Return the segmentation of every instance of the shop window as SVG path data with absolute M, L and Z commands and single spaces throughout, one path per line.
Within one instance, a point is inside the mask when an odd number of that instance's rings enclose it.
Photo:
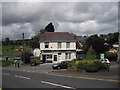
M 65 58 L 66 59 L 71 59 L 71 53 L 66 53 Z

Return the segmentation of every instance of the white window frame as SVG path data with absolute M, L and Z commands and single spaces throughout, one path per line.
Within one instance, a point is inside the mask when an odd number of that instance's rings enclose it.
M 71 53 L 65 53 L 65 59 L 71 59 Z
M 66 48 L 70 48 L 70 42 L 66 42 Z
M 60 42 L 58 42 L 58 48 L 61 48 L 62 46 L 61 47 L 62 43 Z

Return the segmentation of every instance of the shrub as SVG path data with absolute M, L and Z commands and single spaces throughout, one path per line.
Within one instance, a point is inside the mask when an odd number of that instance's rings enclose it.
M 85 67 L 85 71 L 90 72 L 97 72 L 98 70 L 96 66 L 92 65 L 88 65 Z
M 107 64 L 100 62 L 102 61 L 94 60 L 90 60 L 90 62 L 86 65 L 85 70 L 88 72 L 96 72 L 100 70 L 104 70 L 109 68 L 107 65 Z
M 79 69 L 83 69 L 84 70 L 87 64 L 87 61 L 79 61 L 76 66 L 77 66 L 78 71 Z
M 106 53 L 106 58 L 107 58 L 111 61 L 116 61 L 118 56 L 117 53 Z
M 100 62 L 102 61 L 94 60 L 87 60 L 83 61 L 79 61 L 73 62 L 68 64 L 68 67 L 76 67 L 77 71 L 84 70 L 88 72 L 96 72 L 100 70 L 104 70 L 109 69 L 108 65 L 104 63 Z
M 8 61 L 5 60 L 3 61 L 2 62 L 2 66 L 9 66 L 14 62 L 12 61 L 6 60 Z
M 72 62 L 68 64 L 68 67 L 71 67 L 76 66 L 74 62 Z
M 95 59 L 97 56 L 95 50 L 91 47 L 93 46 L 91 46 L 88 51 L 86 55 L 86 58 L 89 59 Z

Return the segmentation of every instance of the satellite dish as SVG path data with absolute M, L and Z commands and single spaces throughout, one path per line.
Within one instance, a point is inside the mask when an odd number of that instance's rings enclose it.
M 39 48 L 35 48 L 33 52 L 33 55 L 39 57 L 41 52 Z

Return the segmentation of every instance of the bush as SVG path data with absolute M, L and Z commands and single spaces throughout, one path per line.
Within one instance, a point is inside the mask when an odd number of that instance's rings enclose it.
M 82 70 L 80 69 L 84 70 L 87 64 L 87 61 L 80 61 L 77 63 L 76 64 L 78 71 L 79 69 Z
M 14 62 L 12 61 L 6 60 L 8 61 L 5 60 L 3 61 L 2 62 L 2 66 L 9 66 Z
M 88 65 L 85 67 L 85 71 L 90 72 L 97 72 L 98 70 L 96 66 L 92 65 Z
M 91 46 L 88 51 L 86 55 L 86 58 L 89 59 L 95 59 L 97 56 L 95 50 L 91 47 L 93 46 Z
M 76 66 L 74 62 L 72 62 L 68 64 L 68 67 L 71 67 Z
M 94 60 L 86 60 L 84 61 L 77 61 L 73 63 L 73 62 L 68 64 L 68 67 L 76 67 L 77 71 L 84 70 L 88 72 L 96 72 L 100 70 L 104 70 L 109 69 L 108 65 L 104 63 L 100 62 L 102 61 Z
M 118 56 L 117 53 L 106 53 L 106 58 L 107 58 L 111 61 L 116 61 Z

